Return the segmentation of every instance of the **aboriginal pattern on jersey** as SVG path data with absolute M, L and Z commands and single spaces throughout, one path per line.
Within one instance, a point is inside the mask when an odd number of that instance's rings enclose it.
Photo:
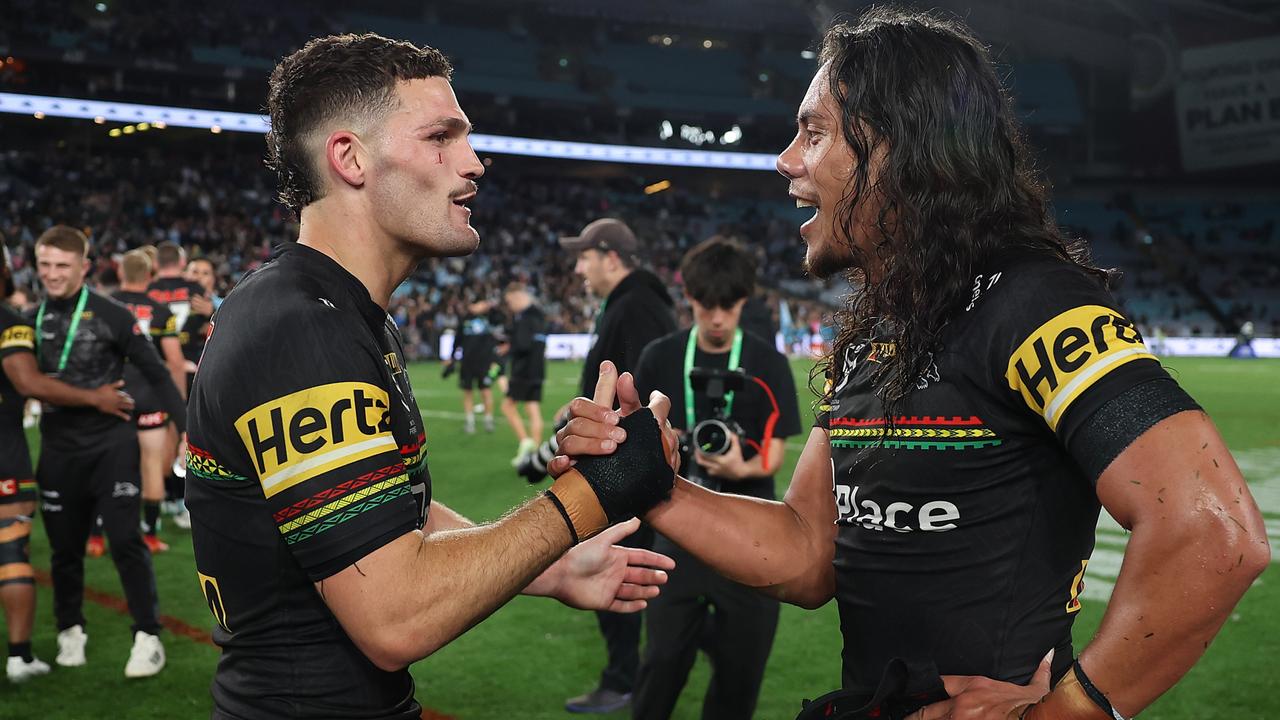
M 405 444 L 400 447 L 400 453 L 404 463 L 407 473 L 413 475 L 423 468 L 427 460 L 427 449 L 425 439 L 425 433 L 419 433 L 413 443 Z
M 188 443 L 186 462 L 188 472 L 202 479 L 211 481 L 248 482 L 248 477 L 234 473 L 219 463 L 209 452 Z
M 898 416 L 890 428 L 883 418 L 833 418 L 830 422 L 830 437 L 832 447 L 853 448 L 882 447 L 888 449 L 921 450 L 966 450 L 1001 446 L 1002 440 L 978 416 L 956 417 L 932 417 Z
M 287 544 L 292 544 L 315 536 L 411 492 L 403 461 L 393 464 L 321 490 L 274 513 L 273 517 Z

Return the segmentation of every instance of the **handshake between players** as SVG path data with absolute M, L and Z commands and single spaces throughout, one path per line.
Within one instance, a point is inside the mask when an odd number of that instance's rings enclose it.
M 674 485 L 675 470 L 679 465 L 679 437 L 667 421 L 670 401 L 656 391 L 649 406 L 641 407 L 632 375 L 625 373 L 620 378 L 612 362 L 605 360 L 602 364 L 593 400 L 578 398 L 570 404 L 571 419 L 557 434 L 559 454 L 548 464 L 548 471 L 556 480 L 546 494 L 563 516 L 576 543 L 593 536 L 609 526 L 643 514 L 668 497 Z M 619 411 L 612 410 L 615 392 L 622 404 Z

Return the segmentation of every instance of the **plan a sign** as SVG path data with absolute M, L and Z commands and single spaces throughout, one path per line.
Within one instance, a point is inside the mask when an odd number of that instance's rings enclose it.
M 1184 50 L 1176 99 L 1183 169 L 1200 170 L 1240 166 L 1280 161 L 1280 36 Z

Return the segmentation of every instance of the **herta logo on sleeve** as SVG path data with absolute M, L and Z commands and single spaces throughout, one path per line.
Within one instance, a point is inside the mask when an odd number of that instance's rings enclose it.
M 1118 367 L 1137 360 L 1154 359 L 1133 323 L 1114 310 L 1090 304 L 1068 310 L 1041 325 L 1018 347 L 1009 360 L 1005 377 L 1010 388 L 1021 394 L 1028 407 L 1042 416 L 1051 429 L 1055 429 L 1059 421 L 1072 402 L 1096 382 Z
M 293 486 L 332 470 L 384 452 L 398 452 L 399 448 L 392 434 L 387 391 L 372 384 L 356 382 L 341 382 L 308 388 L 264 403 L 240 416 L 235 425 L 253 464 L 266 497 L 270 497 Z
M 25 325 L 14 325 L 4 330 L 0 335 L 0 349 L 19 348 L 30 349 L 34 349 L 34 341 L 35 339 L 33 327 Z

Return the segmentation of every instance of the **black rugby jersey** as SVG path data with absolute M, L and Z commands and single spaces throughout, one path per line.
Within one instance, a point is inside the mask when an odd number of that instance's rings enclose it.
M 176 421 L 180 430 L 186 428 L 184 407 L 167 369 L 161 361 L 149 337 L 143 334 L 130 311 L 120 303 L 90 290 L 69 353 L 65 369 L 60 374 L 58 368 L 79 296 L 46 301 L 43 324 L 35 328 L 38 341 L 38 364 L 41 371 L 74 386 L 89 389 L 122 379 L 126 361 L 133 364 L 150 383 L 164 407 Z M 92 447 L 102 440 L 103 436 L 129 426 L 113 415 L 104 414 L 92 407 L 62 407 L 45 402 L 41 420 L 41 442 L 44 447 Z
M 185 360 L 199 362 L 210 328 L 210 316 L 192 312 L 190 302 L 192 297 L 206 294 L 205 290 L 197 283 L 178 277 L 166 277 L 154 279 L 147 289 L 148 296 L 158 302 L 166 305 L 174 316 Z
M 939 350 L 888 432 L 871 382 L 878 368 L 893 361 L 895 345 L 872 339 L 849 348 L 827 407 L 819 406 L 818 426 L 829 429 L 839 527 L 834 564 L 843 638 L 843 685 L 849 689 L 873 690 L 891 658 L 935 662 L 941 674 L 981 675 L 1025 685 L 1049 648 L 1056 648 L 1053 678 L 1061 677 L 1072 661 L 1071 625 L 1079 608 L 1085 566 L 1092 552 L 1099 508 L 1094 483 L 1069 452 L 1074 434 L 1102 404 L 1140 383 L 1171 380 L 1100 282 L 1062 260 L 1013 256 L 973 280 L 972 301 L 951 320 Z
M 7 374 L 0 370 L 0 503 L 6 502 L 6 498 L 28 497 L 35 492 L 29 449 L 22 424 L 24 401 L 10 381 Z M 15 353 L 35 353 L 34 332 L 29 322 L 0 302 L 0 361 Z
M 176 318 L 165 304 L 158 302 L 145 293 L 122 290 L 117 290 L 112 293 L 112 298 L 130 310 L 137 322 L 140 332 L 152 340 L 162 361 L 165 361 L 161 340 L 166 337 L 180 337 Z M 126 389 L 135 400 L 136 404 L 134 414 L 135 418 L 145 414 L 162 412 L 158 398 L 139 369 L 131 363 L 125 365 L 124 374 Z
M 457 347 L 454 354 L 455 358 L 460 358 L 464 374 L 477 375 L 487 372 L 494 361 L 497 342 L 494 332 L 500 326 L 496 321 L 495 312 L 487 311 L 482 314 L 469 314 L 459 321 L 456 336 Z
M 332 259 L 308 247 L 291 242 L 278 248 L 268 262 L 241 282 L 221 306 L 191 392 L 187 492 L 198 577 L 217 623 L 213 636 L 223 651 L 212 685 L 216 718 L 418 718 L 419 711 L 409 671 L 385 672 L 374 666 L 350 640 L 313 586 L 402 535 L 423 527 L 431 494 L 423 425 L 404 365 L 401 339 L 392 318 L 371 300 L 365 287 Z
M 541 382 L 545 379 L 546 357 L 546 323 L 545 316 L 541 309 L 534 304 L 514 316 L 510 332 L 510 378 L 517 380 Z

